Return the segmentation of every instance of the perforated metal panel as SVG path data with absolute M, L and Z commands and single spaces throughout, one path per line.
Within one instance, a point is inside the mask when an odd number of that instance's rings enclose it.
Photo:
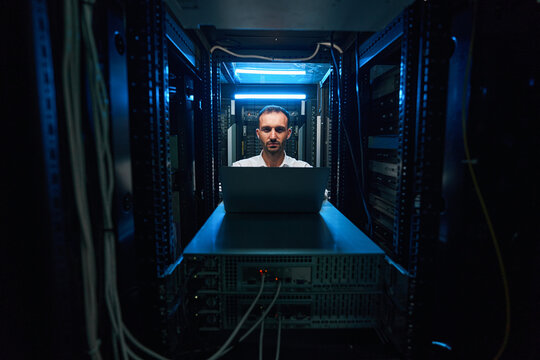
M 316 257 L 316 270 L 314 273 L 314 284 L 349 284 L 354 286 L 363 285 L 376 285 L 379 278 L 379 272 L 380 258 L 376 256 L 357 256 L 351 257 L 330 256 L 326 257 Z
M 380 294 L 350 294 L 335 293 L 327 294 L 293 295 L 295 294 L 280 295 L 265 322 L 270 327 L 276 324 L 274 314 L 279 313 L 282 318 L 282 328 L 353 328 L 374 327 L 376 323 L 376 316 L 380 301 Z M 248 307 L 255 298 L 255 294 L 229 295 L 224 296 L 222 312 L 223 315 L 221 325 L 223 329 L 233 329 L 238 323 Z M 258 318 L 271 301 L 273 294 L 261 296 L 252 314 L 243 327 L 249 328 Z
M 277 290 L 277 278 L 281 283 L 281 290 L 276 302 L 268 316 L 269 327 L 275 320 L 274 315 L 279 313 L 282 318 L 282 327 L 287 328 L 358 328 L 375 326 L 381 297 L 380 284 L 381 268 L 384 264 L 381 255 L 365 254 L 356 254 L 345 256 L 326 255 L 300 256 L 268 255 L 263 256 L 233 255 L 217 257 L 217 267 L 207 268 L 206 256 L 199 256 L 189 259 L 184 274 L 192 278 L 194 267 L 200 279 L 220 268 L 220 273 L 218 289 L 208 287 L 206 282 L 201 280 L 201 287 L 194 293 L 202 295 L 211 293 L 219 297 L 220 309 L 217 323 L 207 327 L 201 327 L 202 330 L 234 329 L 260 290 L 260 270 L 266 274 L 264 291 L 244 327 L 248 327 L 257 320 L 273 298 Z M 203 314 L 208 310 L 204 305 L 193 310 L 198 314 Z

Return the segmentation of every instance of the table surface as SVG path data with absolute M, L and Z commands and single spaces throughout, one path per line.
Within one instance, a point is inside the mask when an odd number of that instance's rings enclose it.
M 312 214 L 299 213 L 226 213 L 222 202 L 218 206 L 184 251 L 184 256 L 198 254 L 235 255 L 343 255 L 366 254 L 385 254 L 382 250 L 330 203 L 324 200 L 321 212 Z

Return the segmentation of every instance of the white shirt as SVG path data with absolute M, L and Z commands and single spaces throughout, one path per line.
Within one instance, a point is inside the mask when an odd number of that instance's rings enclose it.
M 233 167 L 267 167 L 267 166 L 262 156 L 262 150 L 259 155 L 237 161 L 232 164 Z M 286 155 L 286 153 L 283 161 L 279 167 L 313 167 L 309 163 L 299 160 L 293 158 Z
M 232 164 L 233 167 L 267 167 L 267 166 L 262 156 L 262 150 L 259 155 L 237 161 Z M 312 167 L 309 163 L 299 160 L 293 158 L 286 155 L 286 152 L 284 159 L 282 163 L 279 167 L 299 167 L 310 168 Z M 324 200 L 328 200 L 328 190 L 325 189 Z

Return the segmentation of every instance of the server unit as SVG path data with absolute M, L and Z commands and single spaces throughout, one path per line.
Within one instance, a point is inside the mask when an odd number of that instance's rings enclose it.
M 374 328 L 378 326 L 381 296 L 381 277 L 385 271 L 384 252 L 329 203 L 325 203 L 320 214 L 230 214 L 225 212 L 222 204 L 218 207 L 185 250 L 183 264 L 184 285 L 187 290 L 185 300 L 187 317 L 195 329 L 201 333 L 234 329 L 255 298 L 264 275 L 264 292 L 244 327 L 248 328 L 255 323 L 276 295 L 275 303 L 267 318 L 268 327 L 275 327 L 280 316 L 282 329 L 321 329 Z M 262 232 L 270 223 L 275 230 Z

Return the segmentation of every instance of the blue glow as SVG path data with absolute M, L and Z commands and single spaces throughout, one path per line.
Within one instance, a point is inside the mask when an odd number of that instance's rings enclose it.
M 387 256 L 385 256 L 385 260 L 390 264 L 396 268 L 400 273 L 408 277 L 412 278 L 416 277 L 414 276 L 416 275 L 412 274 L 400 265 L 398 264 L 389 257 Z
M 251 74 L 272 75 L 306 75 L 306 71 L 302 70 L 272 70 L 252 69 L 236 69 L 234 74 Z
M 328 70 L 320 81 L 318 86 L 322 88 L 324 83 L 326 80 L 330 75 L 333 70 L 330 66 Z
M 165 99 L 166 103 L 169 103 L 170 99 L 169 87 L 168 87 L 166 88 L 165 89 Z M 168 63 L 165 67 L 164 71 L 165 73 L 165 78 L 168 79 L 169 77 L 169 68 Z
M 187 99 L 191 101 L 194 101 L 194 95 L 191 95 L 187 96 Z
M 302 100 L 306 99 L 306 95 L 304 94 L 236 94 L 234 95 L 235 99 L 297 99 Z
M 435 345 L 440 346 L 446 349 L 451 351 L 452 349 L 453 348 L 449 345 L 445 343 L 437 341 L 432 341 L 432 344 Z
M 240 84 L 317 84 L 320 80 L 330 68 L 330 64 L 324 63 L 294 63 L 252 62 L 232 62 L 227 64 L 235 83 Z
M 164 278 L 171 275 L 177 267 L 183 260 L 183 255 L 179 255 L 181 256 L 177 259 L 177 261 L 172 264 L 170 264 L 163 274 L 159 275 L 157 277 Z
M 181 54 L 194 66 L 196 66 L 195 56 L 191 55 L 182 49 L 177 43 L 177 42 L 172 39 L 169 35 L 170 34 L 166 34 L 167 39 L 171 40 L 170 41 Z M 186 47 L 186 45 L 183 45 L 183 47 Z

